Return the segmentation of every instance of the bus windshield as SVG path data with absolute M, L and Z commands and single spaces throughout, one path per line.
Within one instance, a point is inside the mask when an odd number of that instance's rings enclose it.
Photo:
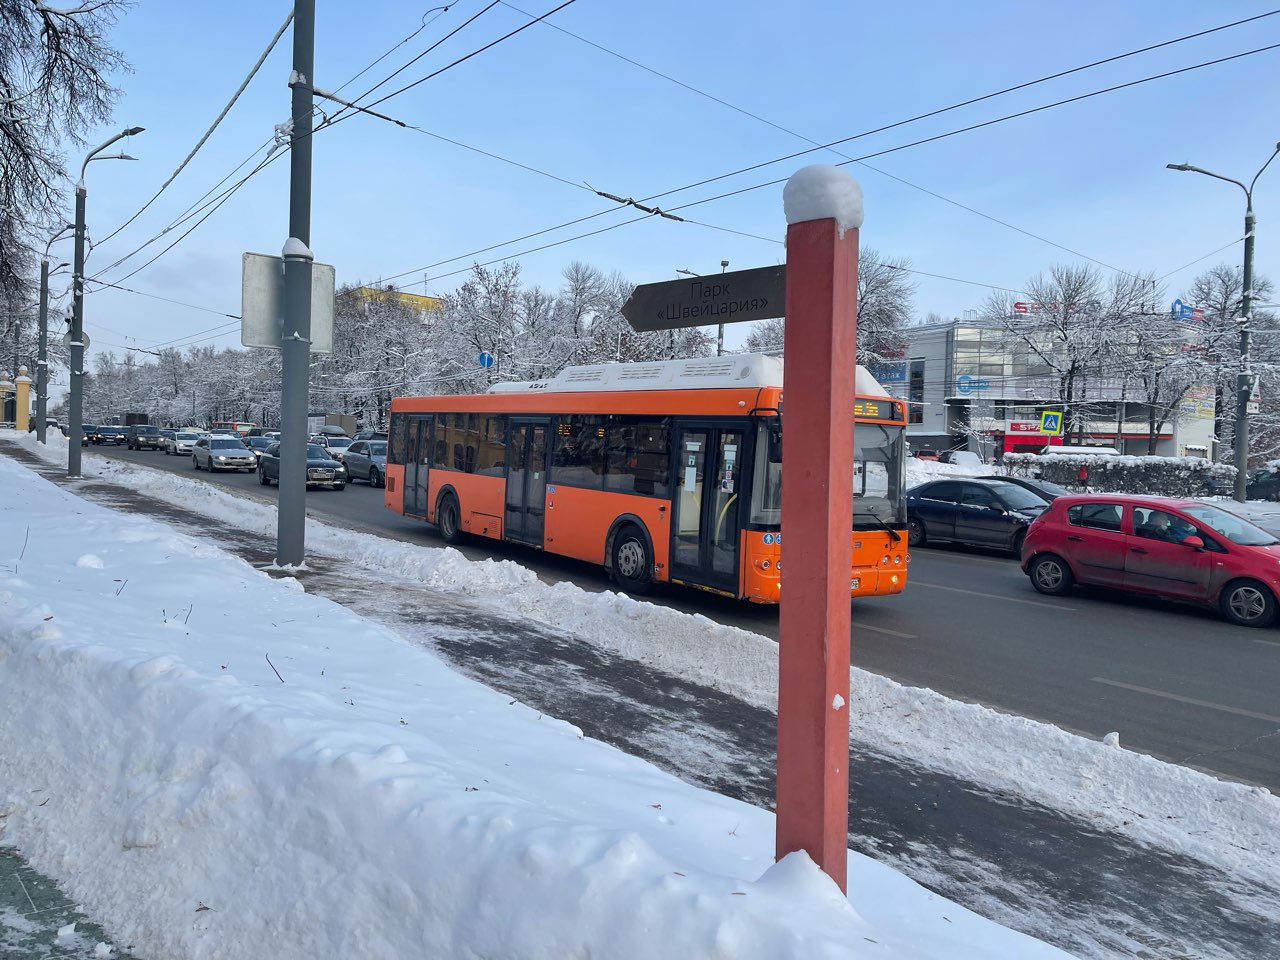
M 874 423 L 859 423 L 854 432 L 853 492 L 853 529 L 880 529 L 886 524 L 901 526 L 905 523 L 905 502 L 902 489 L 904 434 L 903 428 Z
M 904 445 L 904 430 L 900 427 L 871 423 L 858 423 L 854 432 L 853 488 L 853 529 L 883 529 L 886 524 L 900 526 L 905 525 L 905 503 L 902 484 Z M 753 524 L 779 525 L 781 521 L 781 491 L 782 447 L 780 431 L 771 420 L 757 425 L 757 449 L 752 489 L 751 520 Z

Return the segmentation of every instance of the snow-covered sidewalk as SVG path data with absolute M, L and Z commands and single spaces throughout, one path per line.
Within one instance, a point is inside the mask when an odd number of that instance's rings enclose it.
M 164 526 L 87 503 L 0 457 L 0 807 L 1 841 L 17 846 L 141 956 L 188 957 L 712 956 L 755 957 L 1060 957 L 1061 952 L 981 919 L 869 859 L 851 854 L 848 901 L 802 855 L 772 864 L 772 815 L 682 783 L 453 672 L 430 654 L 343 609 Z

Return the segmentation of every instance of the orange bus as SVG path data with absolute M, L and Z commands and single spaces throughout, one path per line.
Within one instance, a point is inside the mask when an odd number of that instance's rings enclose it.
M 641 594 L 654 582 L 671 582 L 762 603 L 778 603 L 781 541 L 782 360 L 748 354 L 701 359 L 569 367 L 550 380 L 497 384 L 486 394 L 395 398 L 392 403 L 384 498 L 389 510 L 435 523 L 446 542 L 455 543 L 468 535 L 509 541 L 603 565 L 623 589 Z M 907 558 L 904 488 L 905 402 L 890 398 L 863 367 L 856 371 L 854 482 L 851 547 L 851 596 L 899 593 L 905 587 Z

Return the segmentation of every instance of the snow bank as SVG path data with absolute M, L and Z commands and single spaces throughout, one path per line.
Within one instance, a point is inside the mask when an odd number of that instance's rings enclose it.
M 1280 800 L 1265 789 L 1226 781 L 1132 751 L 1105 746 L 1039 722 L 952 700 L 927 689 L 909 687 L 855 668 L 851 672 L 851 725 L 854 739 L 872 750 L 960 776 L 1081 818 L 1100 829 L 1192 856 L 1233 873 L 1276 884 L 1280 849 Z M 777 649 L 775 642 L 749 632 L 614 593 L 590 594 L 570 583 L 544 584 L 531 571 L 509 561 L 468 561 L 456 551 L 405 544 L 308 520 L 308 546 L 318 553 L 415 578 L 438 589 L 463 593 L 500 609 L 571 632 L 607 650 L 709 686 L 768 709 L 776 709 Z M 208 483 L 91 456 L 83 466 L 154 497 L 274 536 L 275 507 L 232 496 Z M 910 461 L 907 485 L 938 475 L 967 475 L 961 468 L 929 461 Z M 43 450 L 33 439 L 22 439 L 30 449 Z
M 148 519 L 121 514 L 77 498 L 4 457 L 0 462 L 0 703 L 0 833 L 141 955 L 172 958 L 671 957 L 1052 960 L 1065 954 L 971 914 L 872 860 L 851 853 L 848 900 L 801 854 L 772 863 L 773 815 L 684 783 L 455 673 L 430 654 L 338 606 L 277 581 L 216 548 Z
M 958 477 L 995 475 L 999 469 L 991 465 L 984 465 L 979 471 L 962 466 L 908 457 L 906 461 L 906 487 L 910 488 L 916 485 L 934 480 Z

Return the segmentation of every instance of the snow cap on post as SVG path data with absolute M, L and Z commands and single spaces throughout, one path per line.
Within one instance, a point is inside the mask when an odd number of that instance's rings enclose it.
M 313 254 L 309 247 L 299 239 L 294 237 L 289 237 L 284 246 L 282 252 L 282 256 L 287 258 L 290 257 L 314 260 Z
M 860 228 L 863 222 L 863 195 L 859 184 L 852 176 L 840 168 L 830 164 L 816 164 L 802 168 L 791 176 L 784 187 L 783 198 L 785 217 L 789 225 L 813 220 L 836 219 L 840 237 L 848 230 Z

